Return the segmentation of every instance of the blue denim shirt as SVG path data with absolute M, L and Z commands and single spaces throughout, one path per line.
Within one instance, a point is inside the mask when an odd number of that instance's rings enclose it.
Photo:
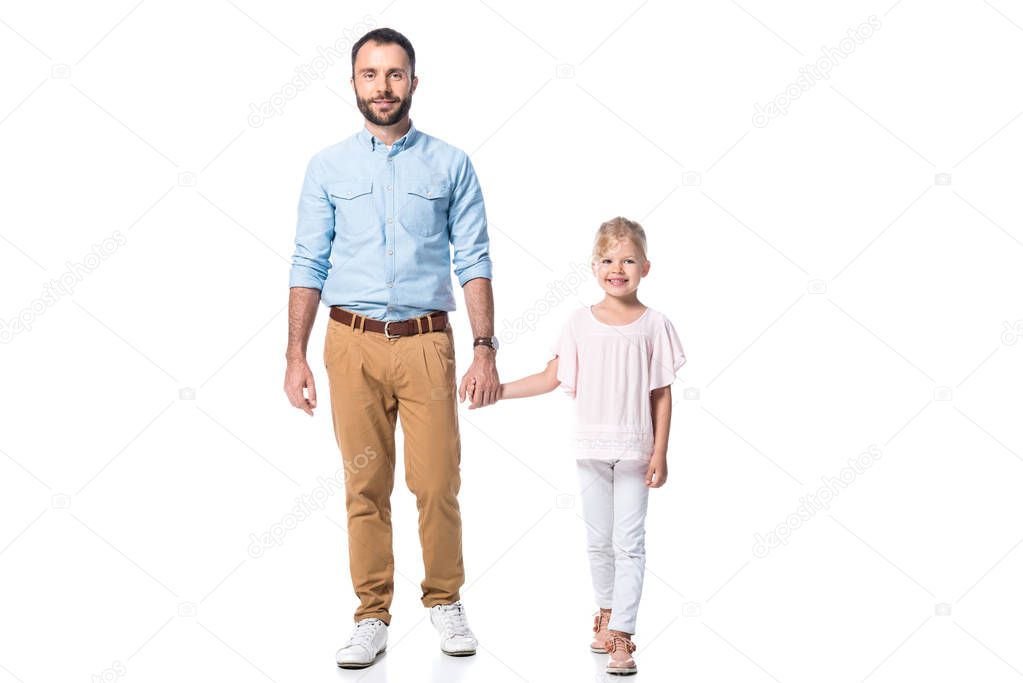
M 402 320 L 437 310 L 455 311 L 451 280 L 451 264 L 461 286 L 474 277 L 493 278 L 483 196 L 473 167 L 466 153 L 413 127 L 389 149 L 366 129 L 319 152 L 309 162 L 300 196 L 294 254 L 290 271 L 290 286 L 321 289 L 321 302 L 328 307 L 336 305 L 379 320 Z

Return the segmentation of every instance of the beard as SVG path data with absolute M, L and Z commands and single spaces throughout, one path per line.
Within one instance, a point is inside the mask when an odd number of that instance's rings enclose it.
M 390 93 L 385 93 L 383 99 L 397 99 L 397 105 L 388 114 L 378 114 L 372 108 L 372 98 L 363 99 L 357 96 L 356 99 L 358 108 L 365 118 L 375 125 L 380 126 L 389 126 L 394 124 L 401 120 L 409 112 L 411 105 L 411 94 L 404 99 L 398 99 Z

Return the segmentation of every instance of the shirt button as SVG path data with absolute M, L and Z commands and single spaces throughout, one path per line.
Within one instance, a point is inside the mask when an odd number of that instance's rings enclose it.
M 389 255 L 393 254 L 393 250 L 389 249 L 388 248 L 387 254 Z
M 391 185 L 387 185 L 385 189 L 389 191 L 392 190 L 392 186 Z
M 392 282 L 388 282 L 387 285 L 389 287 L 393 287 L 393 283 Z
M 388 218 L 387 221 L 388 224 L 393 223 L 393 219 L 392 218 Z

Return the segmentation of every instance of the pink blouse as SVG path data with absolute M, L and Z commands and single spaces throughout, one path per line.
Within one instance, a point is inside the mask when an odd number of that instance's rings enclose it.
M 673 384 L 676 372 L 686 361 L 677 333 L 671 323 L 662 313 L 648 307 L 638 319 L 626 325 L 608 325 L 598 320 L 587 305 L 571 313 L 551 351 L 559 358 L 557 377 L 564 391 L 576 401 L 576 423 L 573 441 L 575 457 L 579 459 L 627 460 L 650 460 L 653 448 L 653 429 L 650 396 L 651 390 Z

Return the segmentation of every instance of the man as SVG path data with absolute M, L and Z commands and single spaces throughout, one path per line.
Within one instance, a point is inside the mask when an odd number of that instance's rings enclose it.
M 408 114 L 417 84 L 414 48 L 403 34 L 383 27 L 367 33 L 352 48 L 352 85 L 365 122 L 359 133 L 316 154 L 308 165 L 299 203 L 296 243 L 290 274 L 289 333 L 285 390 L 292 405 L 312 415 L 317 400 L 313 377 L 306 360 L 307 343 L 320 300 L 331 311 L 323 356 L 329 380 L 334 431 L 344 464 L 351 577 L 359 602 L 351 638 L 337 653 L 337 665 L 346 668 L 368 667 L 385 648 L 394 583 L 390 499 L 394 479 L 396 419 L 401 419 L 407 484 L 416 497 L 425 574 L 421 599 L 441 637 L 441 651 L 452 656 L 473 655 L 477 646 L 458 593 L 464 581 L 458 500 L 460 454 L 452 329 L 446 312 L 456 310 L 451 284 L 451 266 L 462 287 L 474 338 L 472 363 L 457 389 L 460 401 L 468 394 L 476 408 L 494 403 L 499 387 L 488 237 L 483 197 L 472 164 L 464 152 L 415 129 Z

